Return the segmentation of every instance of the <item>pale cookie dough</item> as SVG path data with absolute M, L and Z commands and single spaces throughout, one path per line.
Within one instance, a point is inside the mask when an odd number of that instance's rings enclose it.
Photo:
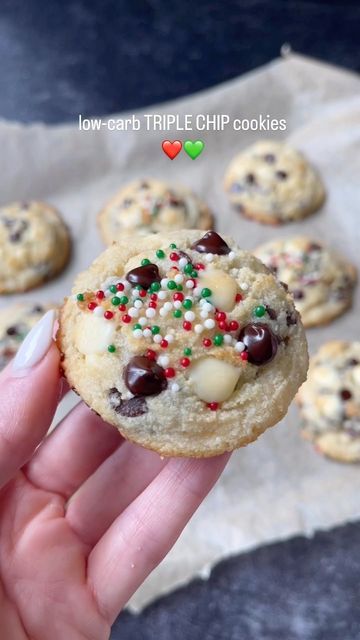
M 26 302 L 10 305 L 5 308 L 0 309 L 0 370 L 4 368 L 15 355 L 23 340 L 32 328 L 42 317 L 48 310 L 56 308 L 56 305 L 30 302 Z
M 98 217 L 99 226 L 104 242 L 109 245 L 118 240 L 125 234 L 139 233 L 146 234 L 153 232 L 165 232 L 188 228 L 208 229 L 212 227 L 213 217 L 207 205 L 191 191 L 181 186 L 171 186 L 161 181 L 153 179 L 133 181 L 121 189 L 102 210 Z
M 360 342 L 331 341 L 323 345 L 310 362 L 308 378 L 300 390 L 297 397 L 303 422 L 303 435 L 314 443 L 318 451 L 327 456 L 343 462 L 360 462 Z
M 355 267 L 331 248 L 326 247 L 323 243 L 305 236 L 297 236 L 270 241 L 260 246 L 253 252 L 277 277 L 281 281 L 287 284 L 294 297 L 296 307 L 300 313 L 304 326 L 309 327 L 326 324 L 341 314 L 351 306 L 357 276 Z
M 69 382 L 91 408 L 120 430 L 126 438 L 165 455 L 207 457 L 242 446 L 254 440 L 267 428 L 275 424 L 284 416 L 293 397 L 306 375 L 308 360 L 306 341 L 302 325 L 291 296 L 262 263 L 249 253 L 239 249 L 231 238 L 222 238 L 213 231 L 187 230 L 167 235 L 163 234 L 123 240 L 109 248 L 77 279 L 71 296 L 62 308 L 58 341 L 63 357 L 62 365 Z
M 64 267 L 69 259 L 71 244 L 68 230 L 58 212 L 51 206 L 43 202 L 34 201 L 26 203 L 13 203 L 0 208 L 0 293 L 22 292 L 35 287 L 57 275 Z
M 243 215 L 263 223 L 278 224 L 301 219 L 318 210 L 325 200 L 325 190 L 319 175 L 300 152 L 283 143 L 270 141 L 262 141 L 254 144 L 235 157 L 228 168 L 225 175 L 224 186 L 230 201 Z

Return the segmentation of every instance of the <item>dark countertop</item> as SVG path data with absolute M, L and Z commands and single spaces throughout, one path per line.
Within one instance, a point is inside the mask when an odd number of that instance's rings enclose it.
M 233 77 L 278 57 L 281 45 L 288 41 L 296 51 L 356 70 L 360 70 L 360 6 L 358 0 L 172 0 L 83 0 L 42 2 L 38 0 L 3 0 L 0 5 L 0 48 L 1 70 L 0 117 L 24 122 L 43 121 L 51 123 L 75 120 L 79 114 L 92 115 L 132 109 L 191 93 Z M 219 564 L 207 583 L 197 580 L 147 608 L 139 617 L 124 612 L 113 627 L 113 640 L 277 640 L 360 640 L 359 584 L 360 580 L 360 524 L 356 523 L 317 535 L 311 540 L 300 538 L 264 547 Z

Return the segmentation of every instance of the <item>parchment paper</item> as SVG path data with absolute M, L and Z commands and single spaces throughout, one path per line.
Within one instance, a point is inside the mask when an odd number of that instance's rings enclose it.
M 243 247 L 249 249 L 270 238 L 302 232 L 309 233 L 331 243 L 359 265 L 360 177 L 360 79 L 355 75 L 299 56 L 291 55 L 238 79 L 198 95 L 154 108 L 156 113 L 226 113 L 233 117 L 256 117 L 261 113 L 287 119 L 287 131 L 272 137 L 289 137 L 292 143 L 304 151 L 320 170 L 328 190 L 328 199 L 322 211 L 302 222 L 273 229 L 243 219 L 229 207 L 222 191 L 222 179 L 226 165 L 235 153 L 257 139 L 271 134 L 253 132 L 237 133 L 229 129 L 223 132 L 116 132 L 79 132 L 76 125 L 51 127 L 36 125 L 26 127 L 6 122 L 0 123 L 0 182 L 2 203 L 16 199 L 42 198 L 58 206 L 71 228 L 74 239 L 74 254 L 70 266 L 60 278 L 26 295 L 31 300 L 58 300 L 69 292 L 76 274 L 90 263 L 103 248 L 95 223 L 96 213 L 106 200 L 124 183 L 133 178 L 151 176 L 189 185 L 207 200 L 216 213 L 218 230 L 233 235 Z M 265 543 L 301 533 L 309 535 L 318 529 L 324 529 L 360 517 L 359 467 L 342 465 L 321 458 L 298 435 L 298 413 L 293 405 L 286 419 L 275 428 L 268 431 L 255 443 L 235 453 L 221 480 L 190 523 L 173 550 L 132 599 L 130 606 L 137 611 L 154 598 L 187 581 L 196 574 L 207 576 L 211 567 L 220 559 Z M 335 338 L 359 339 L 360 300 L 358 292 L 353 310 L 327 327 L 307 331 L 311 353 L 324 341 Z M 178 138 L 204 139 L 205 149 L 201 157 L 192 162 L 183 152 L 172 162 L 161 152 L 161 140 Z M 0 299 L 1 307 L 15 300 L 14 296 Z M 70 398 L 62 409 L 62 414 L 74 401 Z

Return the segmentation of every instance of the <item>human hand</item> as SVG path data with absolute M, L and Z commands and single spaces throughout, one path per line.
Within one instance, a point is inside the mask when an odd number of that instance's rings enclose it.
M 187 522 L 218 478 L 228 459 L 227 455 L 203 460 L 175 459 L 163 460 L 156 454 L 125 441 L 114 427 L 106 424 L 81 402 L 50 435 L 46 436 L 60 396 L 59 352 L 52 340 L 54 313 L 49 311 L 24 341 L 14 361 L 0 374 L 0 605 L 1 637 L 5 640 L 101 640 L 109 637 L 111 625 L 128 599 L 171 548 Z

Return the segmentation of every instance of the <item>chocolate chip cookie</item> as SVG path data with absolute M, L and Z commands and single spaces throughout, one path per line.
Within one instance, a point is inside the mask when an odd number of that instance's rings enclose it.
M 326 324 L 341 314 L 351 306 L 357 276 L 355 267 L 335 251 L 317 240 L 304 236 L 297 236 L 270 241 L 258 247 L 254 253 L 280 280 L 287 284 L 294 297 L 296 307 L 300 313 L 305 327 L 309 327 Z
M 13 203 L 0 208 L 0 245 L 1 249 L 0 266 L 0 293 L 22 292 L 37 286 L 58 274 L 64 267 L 69 259 L 71 243 L 68 230 L 56 209 L 46 203 L 35 201 L 25 203 Z
M 89 406 L 121 431 L 126 438 L 167 456 L 212 456 L 247 444 L 283 417 L 297 389 L 305 378 L 308 361 L 306 341 L 299 314 L 294 307 L 292 297 L 267 268 L 251 254 L 238 248 L 232 238 L 223 238 L 213 231 L 186 230 L 174 233 L 124 239 L 108 248 L 77 281 L 61 312 L 58 343 L 63 355 L 63 368 L 69 381 Z
M 308 379 L 299 391 L 297 398 L 303 422 L 302 432 L 305 438 L 310 439 L 315 445 L 318 451 L 331 458 L 344 462 L 360 462 L 360 342 L 331 341 L 323 345 L 311 360 L 309 370 Z
M 283 143 L 270 141 L 262 141 L 254 144 L 235 157 L 226 171 L 224 186 L 231 203 L 245 216 L 267 224 L 279 224 L 301 219 L 318 210 L 325 200 L 325 190 L 319 175 L 300 152 Z
M 135 232 L 145 234 L 153 232 L 166 232 L 186 228 L 194 228 L 207 229 L 212 227 L 213 219 L 208 206 L 189 190 L 180 186 L 172 186 L 155 179 L 136 180 L 121 189 L 100 212 L 98 219 L 101 234 L 105 243 L 110 245 L 115 241 L 119 240 L 124 233 L 131 234 Z

